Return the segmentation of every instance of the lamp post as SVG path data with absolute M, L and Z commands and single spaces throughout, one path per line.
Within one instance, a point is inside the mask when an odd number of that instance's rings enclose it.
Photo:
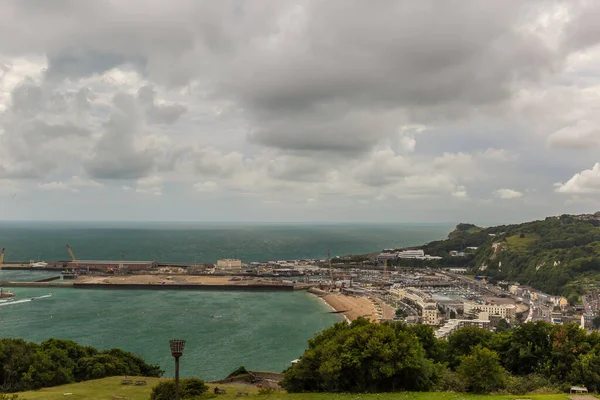
M 186 341 L 183 339 L 174 339 L 169 341 L 171 353 L 175 360 L 175 374 L 176 400 L 179 400 L 179 359 L 182 355 Z

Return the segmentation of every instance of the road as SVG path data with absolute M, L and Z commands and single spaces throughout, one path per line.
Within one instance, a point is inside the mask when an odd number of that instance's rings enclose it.
M 531 300 L 531 304 L 533 311 L 531 320 L 532 322 L 541 321 L 552 322 L 552 308 L 543 304 L 540 300 Z

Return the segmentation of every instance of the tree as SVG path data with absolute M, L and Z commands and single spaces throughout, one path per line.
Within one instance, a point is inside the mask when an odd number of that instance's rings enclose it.
M 478 345 L 482 345 L 483 347 L 487 347 L 492 337 L 492 333 L 487 330 L 473 326 L 467 326 L 459 329 L 449 336 L 448 341 L 451 352 L 454 359 L 450 362 L 451 366 L 457 366 L 460 361 L 460 357 L 466 355 L 470 354 L 473 348 Z
M 86 346 L 81 346 L 74 342 L 56 339 L 50 339 L 38 344 L 20 339 L 0 339 L 0 390 L 7 392 L 16 392 L 54 386 L 91 379 L 117 375 L 136 375 L 160 377 L 163 373 L 158 366 L 145 363 L 143 359 L 133 354 L 117 349 L 102 351 Z
M 600 348 L 597 347 L 596 349 L 584 355 L 580 355 L 574 364 L 572 369 L 569 374 L 568 379 L 571 384 L 585 385 L 590 390 L 596 392 L 600 389 Z
M 506 372 L 500 364 L 498 355 L 493 351 L 478 345 L 473 350 L 471 354 L 463 357 L 457 371 L 458 376 L 466 383 L 468 391 L 476 393 L 489 393 L 503 388 L 506 384 L 507 376 Z
M 287 370 L 282 384 L 284 388 L 291 392 L 323 391 L 328 392 L 375 392 L 405 390 L 418 391 L 432 389 L 437 379 L 438 371 L 432 362 L 425 357 L 425 352 L 416 335 L 406 330 L 406 326 L 401 323 L 389 323 L 375 324 L 360 318 L 345 327 L 336 326 L 324 331 L 309 342 L 309 346 L 298 362 Z
M 395 316 L 399 318 L 406 318 L 408 315 L 408 313 L 404 310 L 401 308 L 397 308 L 395 312 Z
M 504 332 L 510 329 L 510 326 L 506 320 L 507 319 L 501 318 L 503 319 L 500 319 L 497 326 L 496 327 L 496 332 L 499 333 Z
M 600 329 L 600 316 L 595 316 L 592 321 L 592 325 L 594 329 Z
M 451 310 L 449 316 L 450 319 L 456 319 L 456 312 L 453 310 Z
M 564 382 L 581 354 L 586 354 L 591 350 L 591 346 L 587 341 L 587 333 L 576 324 L 571 323 L 567 324 L 553 326 L 551 335 L 552 345 L 545 367 L 545 373 L 547 377 L 556 382 Z
M 511 373 L 517 375 L 528 375 L 533 373 L 542 371 L 550 355 L 552 346 L 551 341 L 551 335 L 552 325 L 543 321 L 539 321 L 534 323 L 528 323 L 517 326 L 511 330 L 512 336 L 510 346 L 506 351 L 499 354 L 505 368 Z

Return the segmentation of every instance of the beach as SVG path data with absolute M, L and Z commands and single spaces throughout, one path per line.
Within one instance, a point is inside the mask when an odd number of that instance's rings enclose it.
M 377 321 L 380 316 L 378 314 L 378 309 L 375 302 L 368 298 L 362 297 L 354 297 L 337 293 L 327 294 L 321 298 L 336 311 L 343 311 L 343 315 L 351 322 L 361 316 L 369 319 L 372 321 Z

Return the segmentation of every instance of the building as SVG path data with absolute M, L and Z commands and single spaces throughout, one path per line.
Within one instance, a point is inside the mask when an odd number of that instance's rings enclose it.
M 403 250 L 398 253 L 398 258 L 405 259 L 412 259 L 421 258 L 425 257 L 424 251 L 422 250 Z
M 424 324 L 433 325 L 439 325 L 439 315 L 437 303 L 433 300 L 429 294 L 413 287 L 408 287 L 404 288 L 399 285 L 394 285 L 390 290 L 391 295 L 397 299 L 410 301 L 421 309 L 422 321 Z
M 433 303 L 426 303 L 422 310 L 422 323 L 429 325 L 439 325 L 439 315 L 437 305 L 434 301 Z
M 490 329 L 490 321 L 485 319 L 463 320 L 465 319 L 452 319 L 435 332 L 436 338 L 441 339 L 446 338 L 454 332 L 459 329 L 466 326 L 476 326 L 480 328 L 486 329 Z
M 481 312 L 485 312 L 491 316 L 499 316 L 505 319 L 510 322 L 514 321 L 516 314 L 516 306 L 513 304 L 480 304 L 472 302 L 464 302 L 464 314 L 476 314 Z
M 220 259 L 219 261 L 218 259 L 216 266 L 219 268 L 241 268 L 242 266 L 241 260 L 237 259 Z

